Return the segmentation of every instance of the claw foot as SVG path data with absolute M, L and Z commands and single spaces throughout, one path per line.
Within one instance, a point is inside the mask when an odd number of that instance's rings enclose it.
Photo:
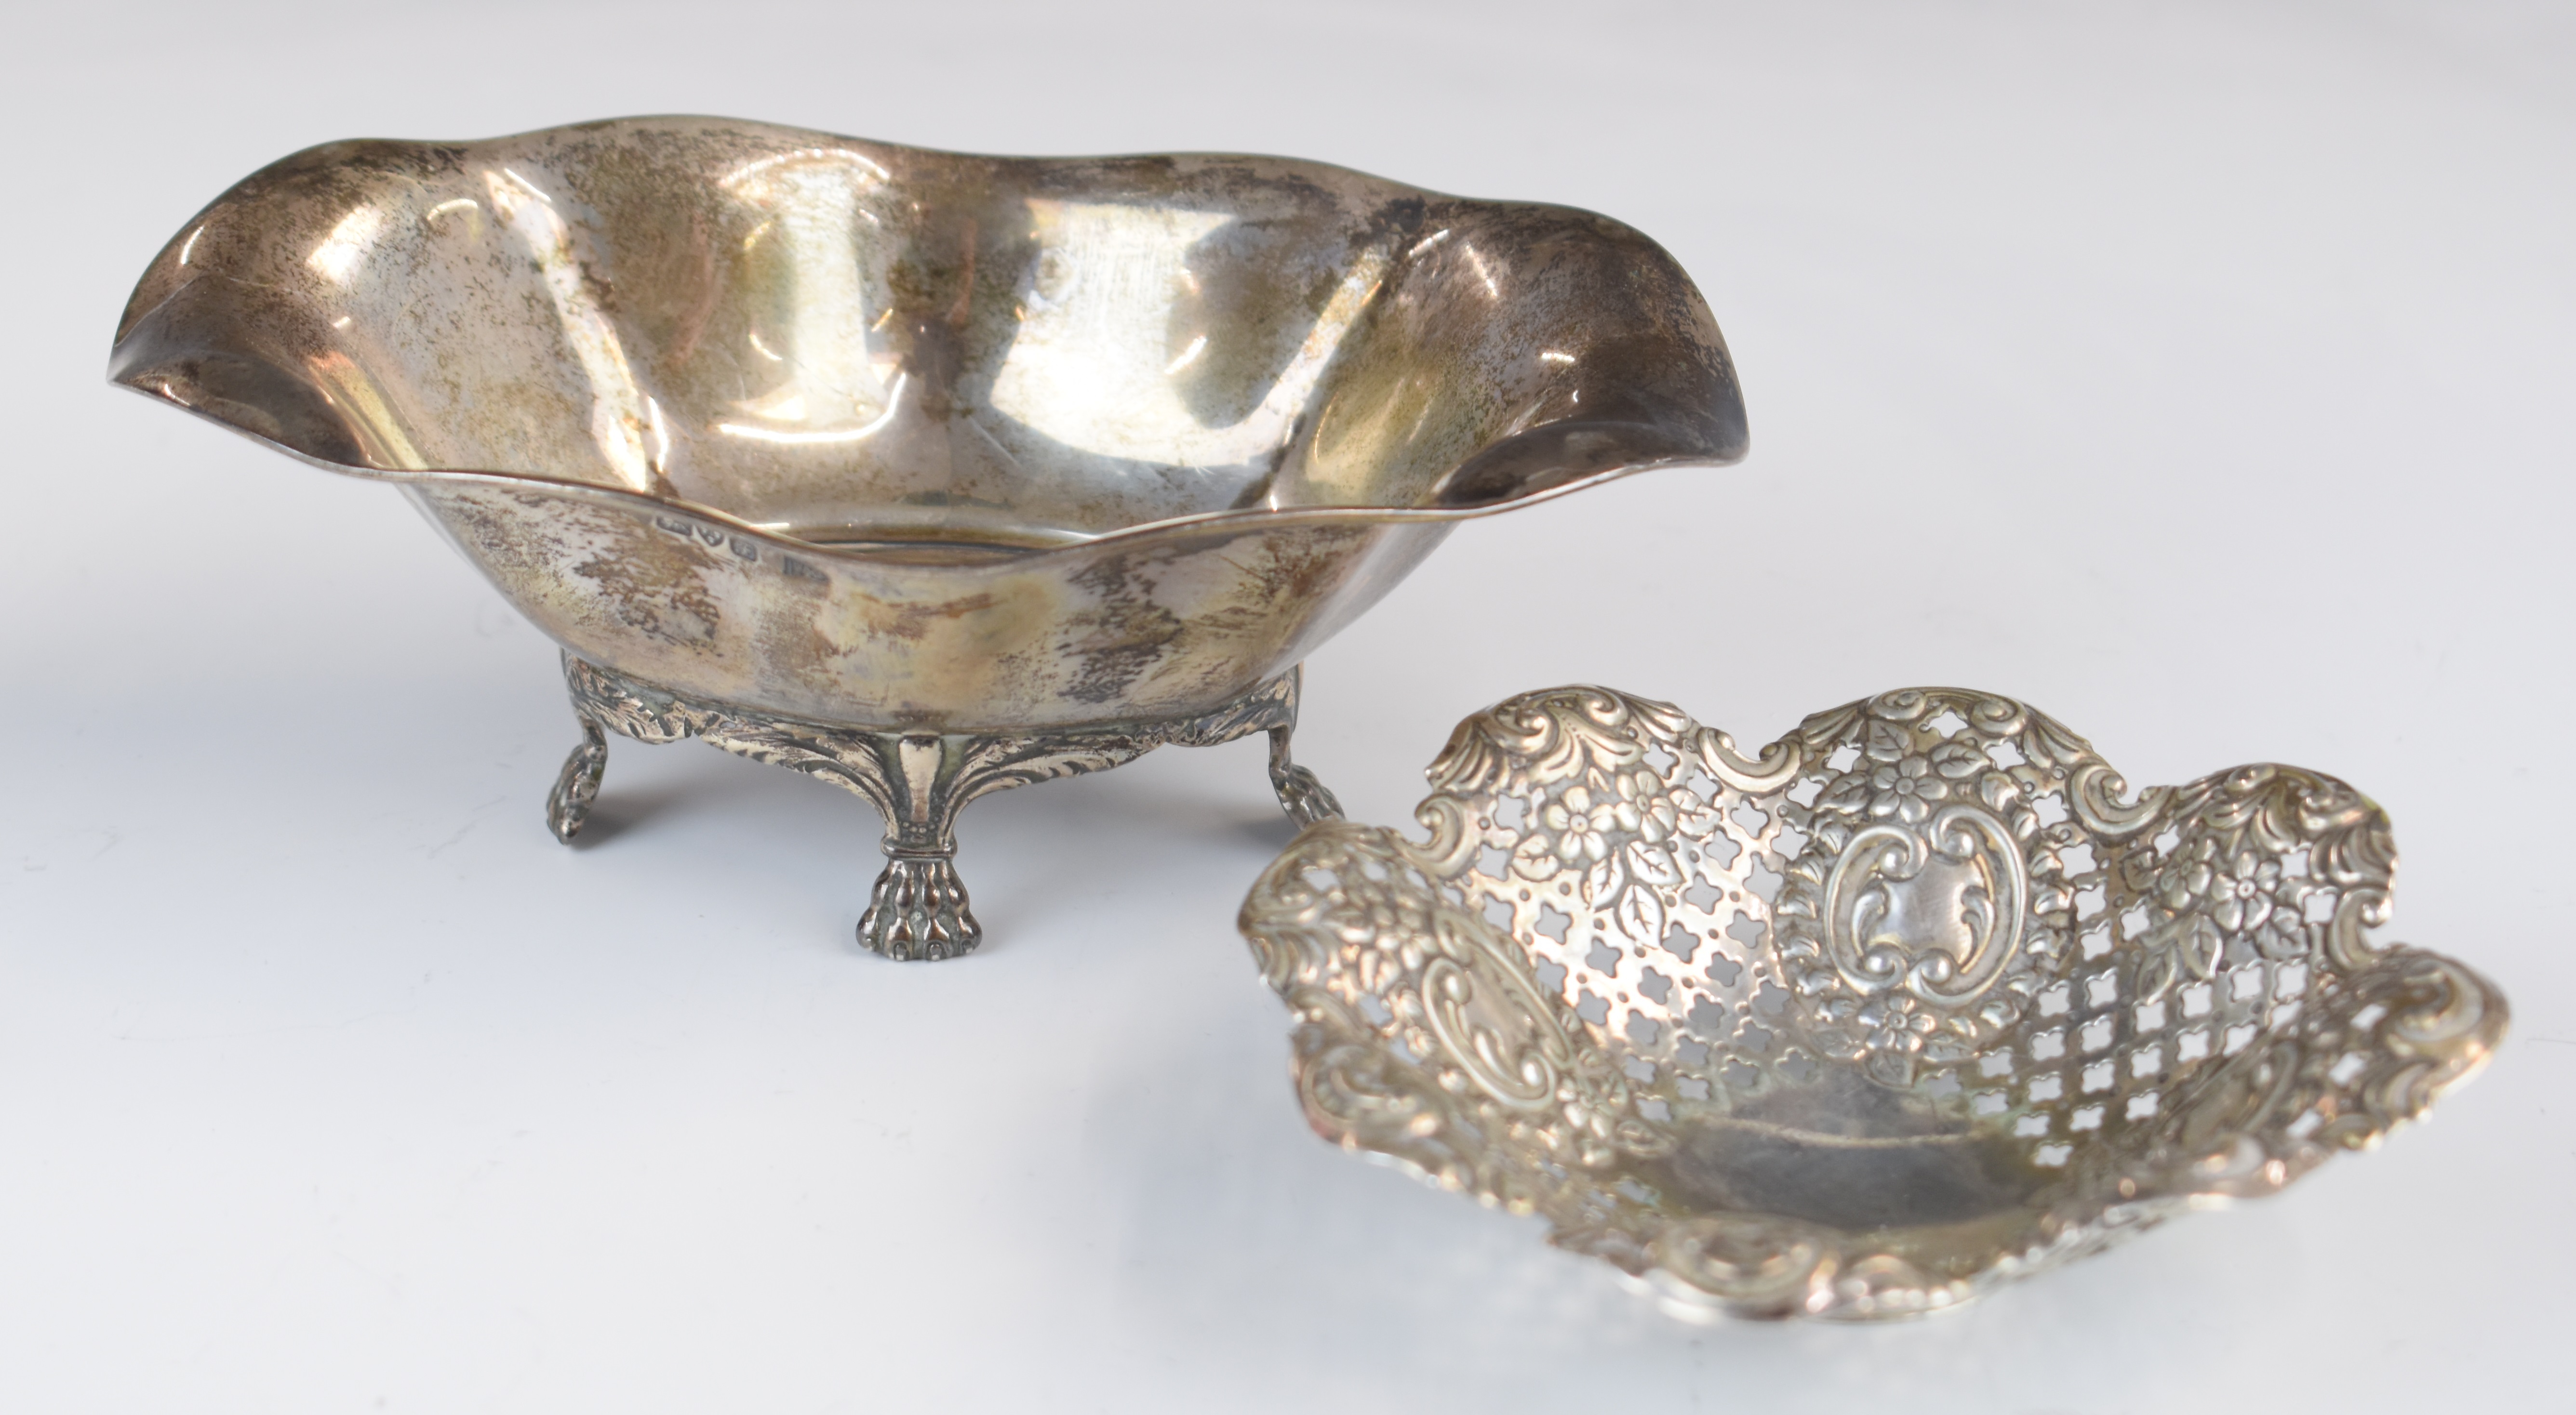
M 1294 763 L 1289 756 L 1289 731 L 1274 728 L 1271 732 L 1270 779 L 1283 810 L 1301 828 L 1326 820 L 1342 820 L 1344 813 L 1336 797 L 1308 768 Z
M 958 957 L 972 951 L 980 943 L 982 930 L 971 913 L 967 894 L 950 855 L 891 855 L 874 885 L 871 900 L 857 927 L 858 942 L 869 950 L 898 961 L 926 961 Z
M 602 727 L 585 717 L 582 721 L 583 741 L 569 754 L 547 799 L 546 812 L 548 826 L 558 840 L 569 845 L 585 824 L 599 788 L 607 756 L 607 743 Z

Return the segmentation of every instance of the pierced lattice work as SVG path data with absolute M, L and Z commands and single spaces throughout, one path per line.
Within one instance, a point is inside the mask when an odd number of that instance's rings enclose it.
M 2384 813 L 2342 782 L 2289 767 L 2253 766 L 2135 795 L 2079 736 L 2013 700 L 1954 690 L 1904 690 L 1820 714 L 1753 757 L 1672 707 L 1588 687 L 1525 695 L 1463 722 L 1431 772 L 1427 845 L 1339 823 L 1309 831 L 1254 889 L 1243 923 L 1299 1015 L 1300 1086 L 1319 1130 L 1507 1206 L 1548 1212 L 1562 1242 L 1657 1278 L 1682 1302 L 1868 1316 L 1939 1305 L 2092 1245 L 2202 1193 L 2266 1193 L 2342 1147 L 2369 1143 L 2476 1068 L 2502 1031 L 2502 998 L 2456 963 L 2365 938 L 2387 915 L 2394 851 Z

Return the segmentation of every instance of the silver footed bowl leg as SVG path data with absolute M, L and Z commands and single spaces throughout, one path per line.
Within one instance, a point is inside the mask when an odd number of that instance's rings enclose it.
M 1318 779 L 1310 769 L 1294 763 L 1290 755 L 1290 744 L 1293 728 L 1292 724 L 1269 728 L 1269 776 L 1275 792 L 1283 809 L 1292 821 L 1302 828 L 1327 820 L 1344 819 L 1344 813 L 1336 797 Z
M 872 890 L 870 902 L 857 927 L 858 942 L 869 950 L 898 961 L 933 961 L 964 955 L 981 942 L 982 928 L 972 915 L 967 892 L 956 871 L 953 855 L 890 855 Z
M 583 739 L 567 758 L 545 803 L 548 827 L 559 841 L 569 845 L 585 824 L 599 788 L 607 756 L 606 736 L 600 725 L 586 714 L 579 714 Z
M 856 930 L 859 944 L 870 951 L 898 961 L 934 961 L 962 956 L 978 947 L 983 935 L 954 862 L 956 815 L 972 797 L 1016 783 L 997 772 L 1014 742 L 960 734 L 860 734 L 865 779 L 880 784 L 858 790 L 880 806 L 889 827 L 882 846 L 887 857 Z M 1097 767 L 1073 766 L 1061 774 Z
M 954 820 L 967 802 L 992 791 L 1115 767 L 1165 744 L 1208 746 L 1260 732 L 1271 734 L 1270 777 L 1285 812 L 1301 826 L 1342 814 L 1331 793 L 1289 757 L 1289 735 L 1295 723 L 1300 676 L 1295 668 L 1213 713 L 1194 719 L 1121 723 L 1018 735 L 883 731 L 808 722 L 726 704 L 696 701 L 564 654 L 566 681 L 585 734 L 548 801 L 549 825 L 566 841 L 579 830 L 596 794 L 606 755 L 606 730 L 654 744 L 695 736 L 738 755 L 795 769 L 860 795 L 877 807 L 887 824 L 884 864 L 856 930 L 860 946 L 893 960 L 926 961 L 956 958 L 974 950 L 984 936 L 955 865 Z

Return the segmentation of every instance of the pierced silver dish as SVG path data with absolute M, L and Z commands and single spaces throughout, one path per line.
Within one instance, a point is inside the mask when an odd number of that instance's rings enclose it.
M 1820 714 L 1752 757 L 1671 706 L 1592 687 L 1525 694 L 1463 721 L 1430 771 L 1426 842 L 1340 820 L 1312 826 L 1260 877 L 1240 917 L 1266 978 L 1291 1005 L 1296 1088 L 1319 1135 L 1490 1204 L 1547 1218 L 1553 1243 L 1615 1263 L 1677 1315 L 1879 1319 L 1935 1312 L 2109 1244 L 2195 1205 L 2275 1192 L 2341 1149 L 2368 1148 L 2478 1070 L 2506 1032 L 2505 998 L 2461 963 L 2369 937 L 2388 916 L 2395 856 L 2386 815 L 2342 781 L 2265 764 L 2135 793 L 2073 732 L 2012 699 L 1952 689 L 1901 690 Z
M 597 792 L 610 730 L 653 742 L 690 735 L 847 786 L 887 814 L 887 864 L 859 930 L 868 947 L 897 958 L 953 957 L 981 938 L 953 866 L 955 811 L 984 791 L 1116 765 L 1166 742 L 1205 744 L 1267 730 L 1281 803 L 1302 822 L 1334 814 L 1330 796 L 1288 757 L 1300 659 L 1393 587 L 1458 522 L 1652 467 L 1733 462 L 1746 447 L 1742 403 L 1718 327 L 1684 273 L 1649 239 L 1609 219 L 1565 208 L 1451 198 L 1315 163 L 1226 155 L 1037 160 L 946 154 L 719 118 L 647 118 L 595 123 L 473 143 L 343 141 L 290 156 L 230 189 L 176 235 L 141 279 L 120 322 L 109 375 L 327 469 L 396 483 L 525 616 L 558 642 L 583 735 L 548 805 L 552 829 L 569 842 Z

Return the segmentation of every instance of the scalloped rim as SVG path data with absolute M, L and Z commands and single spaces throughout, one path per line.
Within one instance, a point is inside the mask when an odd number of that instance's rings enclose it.
M 127 380 L 116 371 L 129 336 L 152 312 L 204 276 L 194 276 L 149 308 L 123 310 L 109 362 L 108 382 L 184 409 L 196 416 L 318 468 L 358 478 L 398 483 L 525 486 L 598 504 L 681 513 L 801 555 L 858 564 L 880 563 L 878 552 L 787 536 L 699 502 L 536 473 L 474 468 L 383 469 L 353 465 L 307 454 L 179 400 L 166 390 Z M 1127 548 L 1208 533 L 1311 526 L 1456 523 L 1519 509 L 1643 472 L 1691 467 L 1718 468 L 1738 464 L 1749 450 L 1749 437 L 1730 454 L 1656 458 L 1624 463 L 1500 501 L 1469 507 L 1335 506 L 1231 509 L 1140 523 L 1067 544 L 1031 549 L 1009 558 L 1011 564 L 1082 553 L 1100 545 Z M 1394 181 L 1339 164 L 1264 154 L 1186 151 L 1048 157 L 978 153 L 900 144 L 813 129 L 708 114 L 650 114 L 584 121 L 456 142 L 414 139 L 371 140 L 423 147 L 500 143 L 632 123 L 679 122 L 735 123 L 907 152 L 980 161 L 1049 163 L 1136 160 L 1176 160 L 1276 162 L 1345 174 L 1417 196 L 1498 206 L 1558 206 L 1462 197 Z M 179 242 L 215 203 L 190 218 L 162 249 Z M 1737 418 L 1743 422 L 1739 384 Z
M 1717 468 L 1733 465 L 1742 458 L 1671 457 L 1626 463 L 1500 502 L 1460 508 L 1334 506 L 1270 509 L 1233 509 L 1141 523 L 1079 541 L 1026 550 L 993 564 L 1021 566 L 1046 557 L 1079 555 L 1099 547 L 1131 548 L 1161 540 L 1189 539 L 1203 534 L 1321 526 L 1454 523 L 1514 511 L 1645 472 L 1692 467 Z M 178 408 L 206 422 L 309 465 L 353 478 L 399 484 L 452 484 L 536 488 L 554 495 L 637 511 L 678 512 L 805 557 L 865 564 L 883 563 L 878 551 L 790 537 L 702 503 L 536 473 L 444 468 L 393 470 L 354 466 L 311 455 L 181 401 L 160 389 L 110 376 L 111 385 Z
M 1971 1269 L 1935 1276 L 1883 1252 L 1861 1230 L 1749 1211 L 1710 1210 L 1636 1228 L 1602 1219 L 1572 1225 L 1559 1204 L 1587 1205 L 1526 1162 L 1524 1141 L 1505 1147 L 1455 1138 L 1447 1091 L 1480 1096 L 1475 1070 L 1434 1078 L 1439 1046 L 1415 1063 L 1375 1019 L 1362 1019 L 1325 981 L 1342 973 L 1332 918 L 1362 903 L 1345 897 L 1355 857 L 1370 889 L 1420 897 L 1426 931 L 1446 914 L 1469 936 L 1490 932 L 1499 963 L 1517 977 L 1528 965 L 1516 926 L 1487 923 L 1471 888 L 1463 906 L 1440 895 L 1493 841 L 1479 827 L 1480 801 L 1501 790 L 1532 804 L 1597 754 L 1560 739 L 1590 720 L 1602 742 L 1674 752 L 1673 782 L 1696 770 L 1765 803 L 1865 728 L 1879 710 L 1927 722 L 1971 699 L 2012 709 L 2011 740 L 2041 752 L 2076 810 L 2111 806 L 2076 843 L 2138 842 L 2181 801 L 2174 823 L 2197 822 L 2213 793 L 2287 772 L 2347 792 L 2385 832 L 2385 815 L 2343 782 L 2286 767 L 2233 767 L 2180 787 L 2148 787 L 2124 805 L 2124 784 L 2083 739 L 2018 701 L 1952 689 L 1896 690 L 1813 715 L 1751 759 L 1676 708 L 1592 687 L 1524 693 L 1462 721 L 1430 770 L 1434 788 L 1415 813 L 1431 834 L 1419 842 L 1389 828 L 1334 821 L 1303 831 L 1254 882 L 1237 923 L 1295 1020 L 1292 1068 L 1311 1128 L 1328 1140 L 1429 1183 L 1549 1219 L 1552 1243 L 1612 1262 L 1630 1286 L 1682 1320 L 1806 1316 L 1840 1321 L 1905 1319 L 1955 1310 L 1998 1286 L 2097 1251 L 2178 1213 L 2277 1193 L 2342 1150 L 2371 1148 L 2483 1071 L 2509 1031 L 2510 1007 L 2496 985 L 2457 959 L 2398 943 L 2366 945 L 2339 932 L 2384 920 L 2385 886 L 2356 879 L 2332 939 L 2319 933 L 2304 958 L 2342 974 L 2331 994 L 2312 977 L 2298 997 L 2339 1002 L 2319 1015 L 2335 1039 L 2326 1051 L 2302 1058 L 2305 1018 L 2272 1021 L 2241 1050 L 2212 1054 L 2183 1079 L 2158 1133 L 2192 1113 L 2223 1120 L 2196 1148 L 2149 1136 L 2146 1153 L 2110 1161 L 2100 1180 L 2033 1212 L 2036 1226 Z M 1778 1292 L 1725 1292 L 1691 1281 L 1673 1267 L 1701 1232 L 1725 1233 L 1732 1224 L 1818 1250 Z M 2386 1066 L 2345 1080 L 2321 1068 L 2363 1039 L 2334 1029 L 2362 1026 Z M 1610 1024 L 1574 1020 L 1560 995 L 1538 989 L 1570 1043 L 1614 1059 L 1595 1035 Z M 1579 1083 L 1570 1105 L 1614 1119 L 1634 1103 L 1614 1077 L 1595 1096 Z M 1365 990 L 1402 1019 L 1426 962 Z M 2282 1101 L 2312 1068 L 2333 1086 L 2285 1111 Z M 2257 1142 L 2259 1164 L 2245 1159 L 2243 1141 L 2277 1131 L 2295 1143 L 2286 1153 Z M 1359 1099 L 1349 1117 L 1318 1105 L 1338 1085 Z M 1471 1131 L 1491 1128 L 1480 1110 L 1464 1112 Z M 2333 1118 L 2312 1130 L 2300 1128 L 2310 1110 Z M 1409 869 L 1431 885 L 1400 882 Z

